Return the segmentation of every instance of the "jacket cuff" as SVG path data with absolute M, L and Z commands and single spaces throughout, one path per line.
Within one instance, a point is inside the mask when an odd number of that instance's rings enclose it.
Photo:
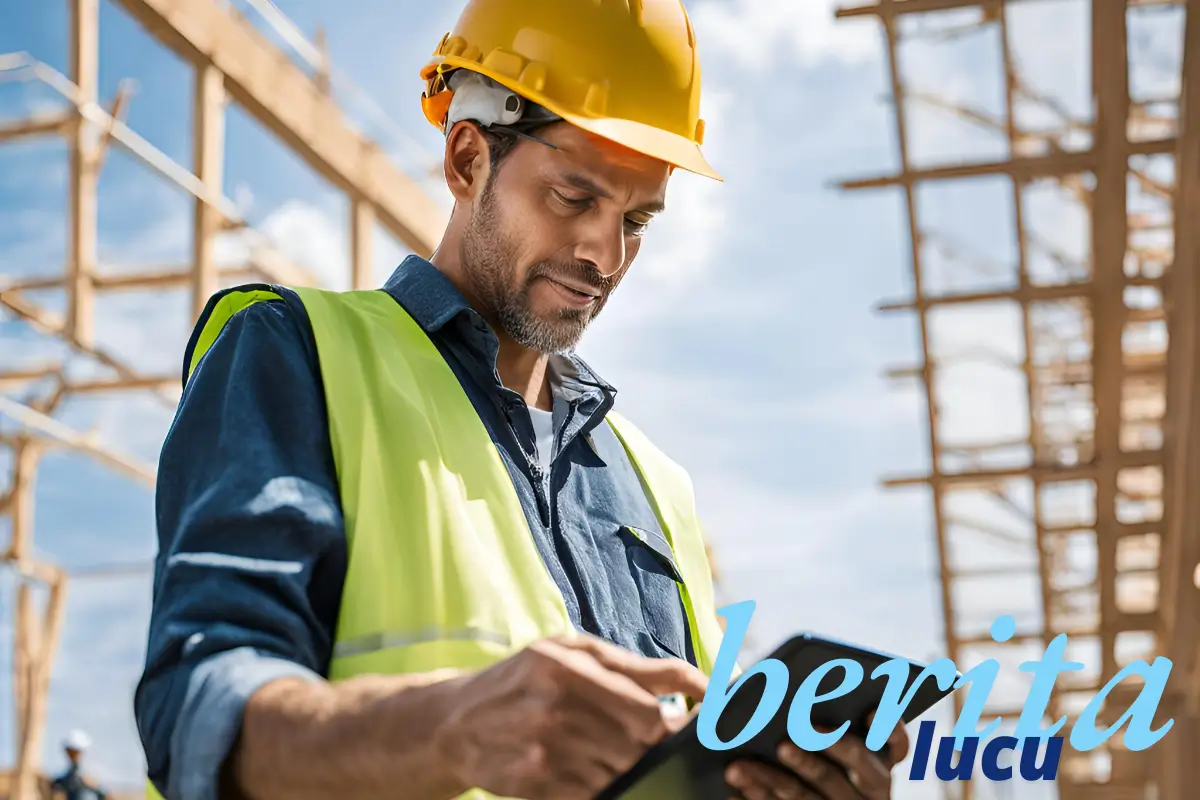
M 174 800 L 219 800 L 222 769 L 240 732 L 245 704 L 255 692 L 268 683 L 283 678 L 299 678 L 315 681 L 323 680 L 316 673 L 294 662 L 261 654 L 248 646 L 213 655 L 197 664 L 189 677 L 186 697 L 172 735 L 168 796 Z

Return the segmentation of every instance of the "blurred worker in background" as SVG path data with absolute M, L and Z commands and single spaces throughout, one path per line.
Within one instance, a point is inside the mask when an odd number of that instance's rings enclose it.
M 106 800 L 107 794 L 98 786 L 88 781 L 82 774 L 81 763 L 83 756 L 92 743 L 86 733 L 75 729 L 64 740 L 62 746 L 69 763 L 67 770 L 51 782 L 51 800 Z
M 629 269 L 654 218 L 663 210 L 668 179 L 675 168 L 717 178 L 701 153 L 700 74 L 693 33 L 680 0 L 473 0 L 424 70 L 423 113 L 445 135 L 444 174 L 456 206 L 432 259 L 406 258 L 380 291 L 333 293 L 259 285 L 223 291 L 210 300 L 185 354 L 185 393 L 161 455 L 157 510 L 160 545 L 146 667 L 135 701 L 152 782 L 174 800 L 243 796 L 265 800 L 320 798 L 590 798 L 679 723 L 662 709 L 660 695 L 702 696 L 721 640 L 711 578 L 688 476 L 613 410 L 616 390 L 573 353 L 577 343 Z M 876 755 L 851 738 L 819 756 L 783 746 L 785 769 L 745 763 L 730 769 L 732 792 L 753 800 L 775 797 L 881 800 L 891 795 L 890 770 L 909 746 L 901 727 L 889 749 Z

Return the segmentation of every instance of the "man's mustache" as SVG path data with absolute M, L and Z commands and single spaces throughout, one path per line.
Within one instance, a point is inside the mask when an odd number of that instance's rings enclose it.
M 605 276 L 593 266 L 584 262 L 574 262 L 560 263 L 540 262 L 532 267 L 529 273 L 528 281 L 541 277 L 557 280 L 563 280 L 584 285 L 592 289 L 600 296 L 606 296 L 615 284 L 614 278 Z

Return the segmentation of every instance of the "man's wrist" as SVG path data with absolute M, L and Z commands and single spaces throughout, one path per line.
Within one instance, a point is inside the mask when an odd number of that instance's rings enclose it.
M 474 788 L 463 779 L 459 754 L 462 749 L 459 744 L 468 733 L 457 710 L 463 690 L 471 675 L 458 671 L 445 670 L 428 674 L 430 685 L 425 690 L 426 696 L 421 704 L 423 713 L 429 721 L 427 738 L 423 744 L 426 751 L 421 760 L 427 767 L 428 780 L 420 781 L 429 798 L 456 798 Z M 412 711 L 410 700 L 400 693 L 396 698 L 403 711 Z
M 253 799 L 270 797 L 325 798 L 354 795 L 391 796 L 397 786 L 405 786 L 405 796 L 423 800 L 450 800 L 472 788 L 462 785 L 457 766 L 440 743 L 454 741 L 461 728 L 448 732 L 464 679 L 461 673 L 449 670 L 410 676 L 368 675 L 335 684 L 282 680 L 263 688 L 248 704 L 242 733 L 231 760 L 232 776 L 244 796 Z

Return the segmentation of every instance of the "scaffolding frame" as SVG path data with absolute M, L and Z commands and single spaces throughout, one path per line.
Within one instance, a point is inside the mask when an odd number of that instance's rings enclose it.
M 1023 78 L 1013 56 L 1008 7 L 1033 0 L 879 0 L 878 4 L 841 9 L 838 18 L 874 17 L 884 29 L 900 171 L 894 175 L 842 182 L 843 189 L 900 188 L 906 205 L 913 298 L 879 308 L 917 314 L 922 362 L 891 376 L 920 378 L 925 392 L 929 474 L 885 480 L 885 486 L 927 486 L 932 494 L 945 640 L 956 664 L 974 663 L 982 645 L 1015 656 L 1031 643 L 1043 649 L 1059 632 L 1095 645 L 1100 664 L 1093 673 L 1060 675 L 1047 717 L 1072 716 L 1131 659 L 1166 655 L 1176 664 L 1160 716 L 1175 718 L 1175 728 L 1155 749 L 1137 754 L 1121 748 L 1118 736 L 1099 751 L 1084 754 L 1065 749 L 1057 789 L 1062 800 L 1182 800 L 1195 794 L 1200 681 L 1198 608 L 1200 498 L 1186 487 L 1195 485 L 1200 454 L 1196 395 L 1197 231 L 1200 146 L 1200 8 L 1198 0 L 1090 0 L 1091 51 L 1107 55 L 1091 61 L 1093 121 L 1070 119 L 1063 111 L 1060 131 L 1020 130 L 1017 121 L 1018 100 L 1046 103 Z M 1001 302 L 1018 304 L 1023 327 L 1023 358 L 1010 366 L 1024 377 L 1029 410 L 1027 439 L 955 447 L 941 436 L 939 376 L 946 364 L 935 354 L 931 318 L 940 308 Z M 1006 176 L 1011 187 L 1011 212 L 1017 240 L 1016 285 L 994 291 L 939 293 L 927 290 L 927 251 L 937 236 L 920 221 L 915 193 L 924 185 L 983 176 Z M 902 17 L 915 13 L 934 17 L 974 9 L 980 16 L 969 26 L 996 28 L 1003 57 L 1006 113 L 999 118 L 906 87 L 899 59 Z M 1181 97 L 1136 101 L 1130 97 L 1127 28 L 1130 11 L 1152 6 L 1185 6 L 1186 24 Z M 1031 253 L 1037 248 L 1024 217 L 1027 188 L 1042 181 L 1056 182 L 1089 213 L 1090 258 L 1046 281 L 1030 274 Z M 912 165 L 908 109 L 913 102 L 931 105 L 1003 134 L 1009 147 L 1006 160 L 917 168 Z M 1040 590 L 1040 624 L 1022 630 L 1004 646 L 993 643 L 983 622 L 967 620 L 961 591 L 973 581 L 995 577 L 1035 578 Z M 970 491 L 988 496 L 1022 516 L 1030 537 L 1016 539 L 952 508 Z M 1020 566 L 970 570 L 959 567 L 963 553 L 985 537 L 1005 538 L 1025 556 Z M 1110 695 L 1100 722 L 1114 723 L 1140 689 L 1125 682 Z M 1173 157 L 1174 185 L 1153 176 L 1147 157 Z M 1157 200 L 1157 208 L 1135 210 L 1130 188 Z M 1081 150 L 1069 142 L 1080 132 L 1091 135 L 1091 145 Z M 987 711 L 1012 718 L 1021 710 L 1001 704 Z M 979 788 L 966 781 L 955 792 L 966 800 Z M 1132 635 L 1143 643 L 1138 652 L 1121 653 Z M 1081 551 L 1095 560 L 1091 573 L 1081 566 Z M 1089 486 L 1093 499 L 1077 514 Z
M 150 289 L 187 289 L 193 319 L 198 318 L 208 298 L 222 286 L 260 281 L 289 286 L 315 286 L 318 278 L 288 259 L 269 238 L 254 230 L 223 191 L 225 108 L 233 101 L 350 200 L 350 289 L 372 288 L 372 237 L 381 228 L 414 254 L 430 257 L 446 224 L 445 211 L 419 187 L 427 172 L 440 172 L 441 160 L 419 153 L 412 178 L 349 121 L 334 98 L 334 92 L 367 106 L 369 116 L 393 138 L 407 139 L 371 100 L 334 70 L 320 30 L 313 44 L 268 0 L 245 0 L 313 72 L 304 72 L 228 0 L 111 0 L 193 68 L 193 164 L 179 165 L 124 123 L 133 90 L 124 82 L 105 107 L 98 96 L 98 0 L 65 0 L 70 8 L 69 77 L 25 53 L 0 54 L 0 81 L 37 81 L 65 100 L 65 110 L 0 122 L 0 144 L 40 137 L 63 137 L 69 144 L 68 252 L 62 275 L 0 281 L 0 313 L 67 345 L 69 356 L 33 367 L 0 370 L 0 422 L 16 423 L 7 431 L 0 426 L 0 448 L 13 456 L 7 485 L 0 484 L 0 518 L 8 517 L 11 534 L 7 543 L 0 541 L 0 568 L 10 567 L 18 577 L 14 622 L 14 676 L 17 758 L 9 783 L 13 800 L 37 798 L 50 680 L 63 623 L 67 585 L 72 580 L 145 574 L 152 564 L 111 565 L 70 572 L 33 556 L 36 475 L 40 458 L 52 450 L 70 449 L 133 481 L 153 487 L 156 466 L 143 463 L 54 418 L 69 398 L 138 391 L 173 411 L 181 393 L 178 374 L 147 374 L 134 369 L 122 355 L 95 345 L 94 303 L 100 294 Z M 193 253 L 189 263 L 103 272 L 97 258 L 97 185 L 106 154 L 111 146 L 121 147 L 150 171 L 193 199 Z M 244 261 L 217 263 L 215 242 L 231 233 L 250 246 Z M 58 316 L 31 297 L 50 289 L 65 293 L 67 314 Z M 81 379 L 70 374 L 70 358 L 78 358 L 105 374 Z M 48 598 L 39 609 L 34 588 L 45 587 Z M 708 552 L 716 583 L 720 583 L 715 555 Z
M 445 224 L 444 212 L 372 142 L 352 127 L 331 96 L 327 71 L 310 77 L 230 4 L 211 0 L 113 0 L 166 46 L 194 68 L 193 165 L 180 166 L 132 130 L 122 121 L 131 96 L 125 84 L 105 109 L 98 98 L 98 0 L 67 0 L 70 10 L 70 78 L 23 53 L 0 55 L 0 78 L 42 82 L 65 100 L 64 110 L 0 124 L 0 143 L 38 137 L 64 137 L 69 145 L 67 256 L 62 275 L 0 282 L 0 312 L 68 345 L 65 358 L 31 368 L 0 370 L 0 417 L 14 424 L 0 429 L 0 445 L 12 454 L 12 471 L 0 493 L 0 514 L 8 517 L 11 534 L 0 555 L 0 565 L 13 568 L 18 578 L 14 625 L 14 675 L 17 757 L 11 783 L 14 800 L 36 798 L 50 677 L 63 621 L 68 573 L 33 556 L 34 492 L 39 459 L 52 448 L 71 448 L 130 478 L 153 486 L 156 469 L 100 444 L 94 436 L 71 429 L 53 417 L 69 397 L 116 392 L 150 393 L 172 410 L 180 394 L 179 375 L 144 374 L 132 368 L 122 356 L 95 346 L 94 305 L 99 293 L 144 289 L 187 288 L 194 320 L 220 286 L 258 280 L 287 285 L 314 285 L 317 279 L 285 258 L 266 238 L 254 232 L 223 193 L 225 107 L 233 100 L 318 173 L 350 198 L 350 285 L 354 290 L 371 287 L 371 239 L 378 224 L 412 252 L 429 257 Z M 97 184 L 108 147 L 117 145 L 194 200 L 192 260 L 188 264 L 105 275 L 97 261 Z M 214 245 L 218 237 L 234 231 L 251 244 L 248 259 L 239 264 L 217 264 Z M 30 296 L 47 289 L 65 293 L 67 313 L 59 316 Z M 102 372 L 102 377 L 72 378 L 68 362 L 77 357 Z M 48 588 L 48 600 L 40 610 L 32 590 L 39 585 Z M 101 570 L 94 574 L 107 576 L 129 570 Z

